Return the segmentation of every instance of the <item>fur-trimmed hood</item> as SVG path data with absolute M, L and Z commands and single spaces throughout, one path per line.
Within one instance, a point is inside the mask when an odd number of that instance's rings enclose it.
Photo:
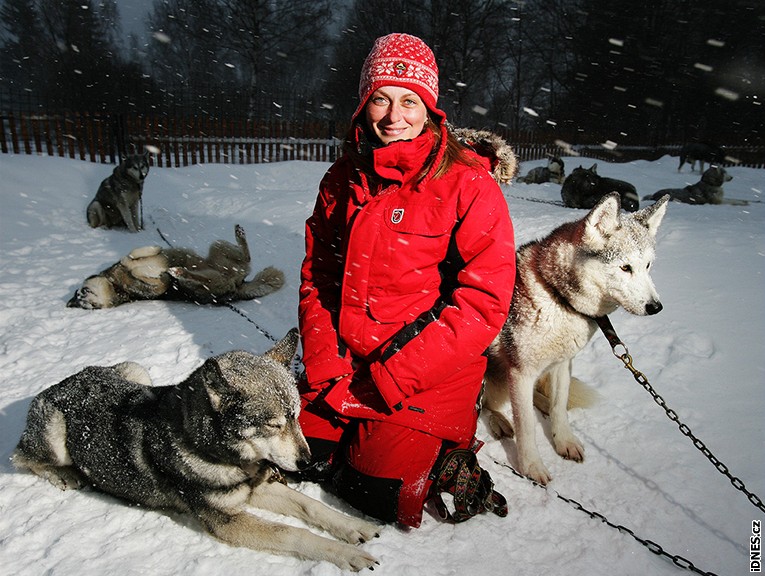
M 467 128 L 456 128 L 449 126 L 450 130 L 458 140 L 481 156 L 490 159 L 492 177 L 500 184 L 509 184 L 516 175 L 519 169 L 517 158 L 511 147 L 503 138 L 492 132 L 485 130 L 478 130 Z

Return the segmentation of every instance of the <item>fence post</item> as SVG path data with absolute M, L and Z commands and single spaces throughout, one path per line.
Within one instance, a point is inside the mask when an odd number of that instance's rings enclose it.
M 3 115 L 4 116 L 0 116 L 0 152 L 4 153 L 4 154 L 9 152 L 8 145 L 6 141 L 6 127 L 5 129 L 6 120 L 10 121 L 10 118 Z
M 111 128 L 112 140 L 115 146 L 109 146 L 109 153 L 112 164 L 118 164 L 122 158 L 126 157 L 128 153 L 128 138 L 124 114 L 111 114 Z

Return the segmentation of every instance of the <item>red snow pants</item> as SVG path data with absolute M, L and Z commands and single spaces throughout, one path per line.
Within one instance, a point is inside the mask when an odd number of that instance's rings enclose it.
M 304 399 L 299 421 L 312 452 L 313 466 L 304 475 L 307 479 L 330 483 L 330 487 L 340 497 L 354 507 L 368 515 L 387 522 L 398 522 L 404 526 L 417 527 L 421 524 L 423 508 L 434 478 L 431 473 L 446 444 L 451 448 L 463 447 L 420 431 L 378 420 L 352 419 L 342 417 L 319 399 L 309 403 Z

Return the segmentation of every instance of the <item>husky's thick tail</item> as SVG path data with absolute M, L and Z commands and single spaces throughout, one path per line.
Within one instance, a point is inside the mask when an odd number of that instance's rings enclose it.
M 280 289 L 285 284 L 285 277 L 282 271 L 274 267 L 268 266 L 256 274 L 253 279 L 243 283 L 237 290 L 237 299 L 247 300 L 262 297 L 272 293 Z
M 599 398 L 599 394 L 591 387 L 572 375 L 567 406 L 568 411 L 574 408 L 586 408 L 591 406 L 597 402 Z M 545 374 L 537 382 L 534 395 L 534 403 L 535 407 L 545 414 L 549 414 L 550 410 L 549 375 Z

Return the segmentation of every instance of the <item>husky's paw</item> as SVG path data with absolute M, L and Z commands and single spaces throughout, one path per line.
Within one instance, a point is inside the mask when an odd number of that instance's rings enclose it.
M 338 549 L 334 550 L 330 560 L 343 570 L 355 571 L 359 571 L 366 568 L 374 570 L 374 566 L 379 565 L 379 561 L 374 557 L 360 548 L 346 544 L 338 543 Z
M 68 490 L 78 490 L 84 487 L 87 483 L 85 477 L 77 471 L 72 468 L 65 467 L 47 470 L 43 475 L 52 485 L 63 491 Z
M 361 544 L 380 536 L 380 527 L 364 520 L 352 517 L 348 517 L 341 526 L 336 527 L 331 531 L 335 537 L 351 544 Z
M 491 411 L 488 420 L 488 424 L 491 434 L 498 439 L 505 437 L 510 438 L 514 438 L 514 429 L 512 424 L 508 418 L 499 412 Z
M 580 441 L 575 436 L 571 435 L 562 439 L 555 438 L 554 441 L 556 452 L 565 459 L 580 462 L 584 461 L 584 447 Z
M 161 250 L 160 246 L 145 246 L 143 247 L 135 248 L 128 255 L 130 259 L 134 260 L 151 257 L 160 254 Z
M 150 375 L 144 367 L 134 362 L 127 361 L 114 365 L 112 368 L 121 376 L 125 379 L 131 382 L 146 386 L 150 386 L 152 384 Z
M 548 484 L 552 480 L 552 476 L 541 460 L 531 462 L 527 465 L 522 467 L 521 471 L 525 476 L 543 486 Z

